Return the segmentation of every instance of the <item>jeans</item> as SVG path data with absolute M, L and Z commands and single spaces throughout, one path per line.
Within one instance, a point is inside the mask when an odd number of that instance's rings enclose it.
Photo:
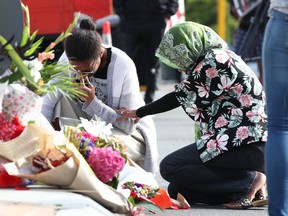
M 275 215 L 275 216 L 288 215 L 288 15 L 274 10 L 271 15 L 266 27 L 263 44 L 263 53 L 264 85 L 266 93 L 268 122 L 268 139 L 265 152 L 265 164 L 267 179 L 267 187 L 269 199 L 269 206 L 268 210 L 270 216 Z

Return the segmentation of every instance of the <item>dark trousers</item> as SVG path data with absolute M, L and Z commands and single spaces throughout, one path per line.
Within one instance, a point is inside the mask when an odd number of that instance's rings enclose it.
M 162 177 L 169 182 L 168 191 L 172 198 L 176 198 L 178 192 L 184 196 L 189 203 L 222 204 L 237 200 L 244 196 L 249 192 L 255 177 L 257 171 L 264 172 L 264 143 L 260 143 L 258 144 L 251 144 L 244 147 L 236 148 L 216 157 L 210 161 L 203 163 L 200 158 L 198 151 L 195 144 L 192 144 L 178 150 L 165 157 L 160 164 L 160 172 Z
M 158 47 L 164 34 L 165 26 L 162 26 L 156 29 L 150 30 L 145 29 L 144 31 L 138 30 L 134 32 L 121 32 L 121 36 L 122 40 L 120 44 L 121 49 L 127 53 L 134 62 L 136 66 L 139 83 L 141 85 L 146 85 L 146 93 L 145 97 L 151 97 L 153 100 L 157 82 L 157 77 L 160 65 L 158 58 L 155 55 L 156 50 Z

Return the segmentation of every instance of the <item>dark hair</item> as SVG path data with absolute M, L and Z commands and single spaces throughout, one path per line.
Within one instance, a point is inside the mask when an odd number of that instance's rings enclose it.
M 98 58 L 101 52 L 101 38 L 99 34 L 97 33 L 96 28 L 96 23 L 91 19 L 83 19 L 80 23 L 80 28 L 75 29 L 71 35 L 67 37 L 65 41 L 64 42 L 64 49 L 66 53 L 69 60 L 84 61 L 93 59 Z

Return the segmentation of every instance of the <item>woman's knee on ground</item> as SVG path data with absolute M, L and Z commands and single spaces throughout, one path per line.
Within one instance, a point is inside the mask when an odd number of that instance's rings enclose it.
M 173 176 L 173 171 L 175 171 L 173 164 L 169 158 L 170 157 L 165 157 L 160 163 L 159 167 L 160 173 L 163 179 L 164 179 L 168 181 L 169 181 L 169 180 L 171 176 L 172 174 Z

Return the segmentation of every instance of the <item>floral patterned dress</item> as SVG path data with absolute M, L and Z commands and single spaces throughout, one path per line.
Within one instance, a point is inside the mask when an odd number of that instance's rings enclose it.
M 229 50 L 219 49 L 212 49 L 204 55 L 198 58 L 196 65 L 189 71 L 186 79 L 178 85 L 175 86 L 175 93 L 177 98 L 187 115 L 199 124 L 203 135 L 196 143 L 202 161 L 206 162 L 219 155 L 234 148 L 257 142 L 265 142 L 267 137 L 266 126 L 265 99 L 265 95 L 261 84 L 253 72 L 241 58 Z

